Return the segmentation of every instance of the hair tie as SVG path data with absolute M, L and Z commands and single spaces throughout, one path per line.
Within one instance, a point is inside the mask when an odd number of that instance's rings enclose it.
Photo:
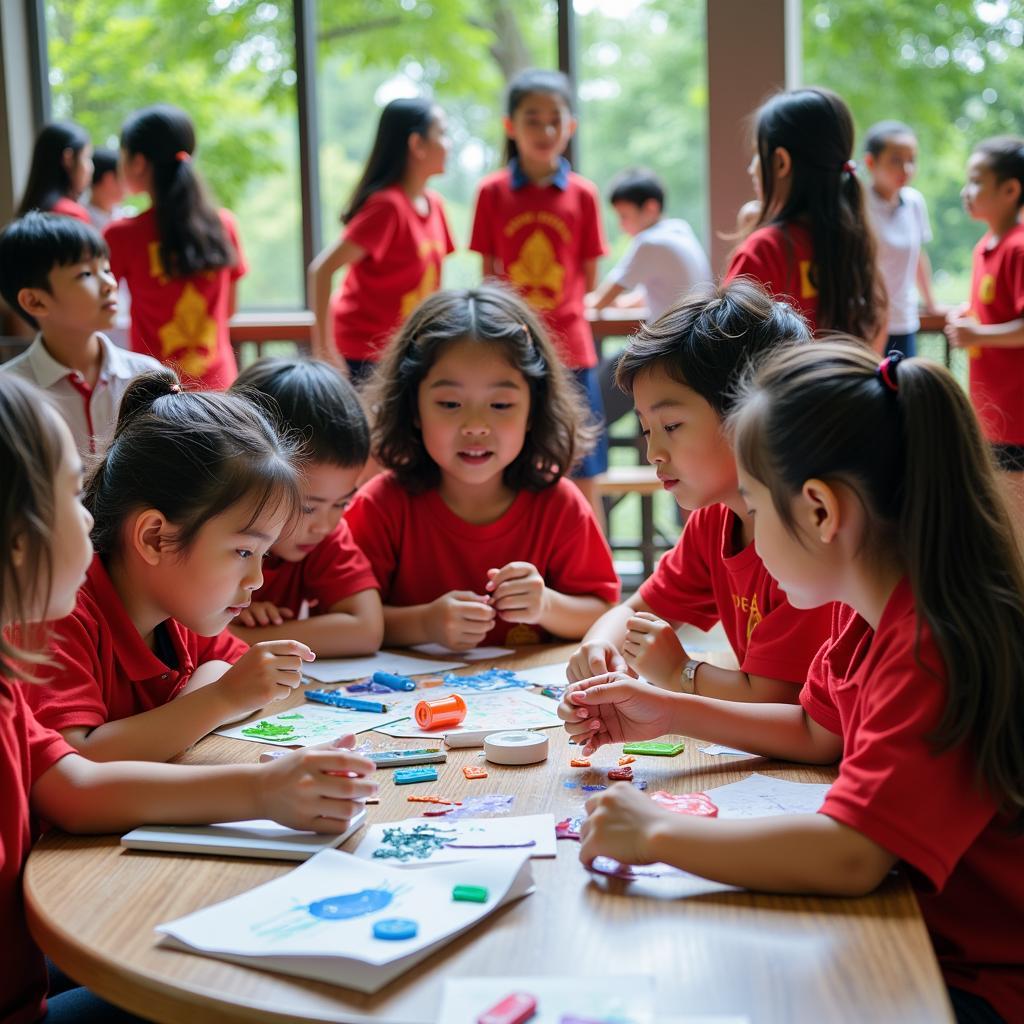
M 190 162 L 191 156 L 187 151 L 181 150 L 175 153 L 175 158 L 177 162 L 182 163 L 186 162 Z
M 900 362 L 904 357 L 900 351 L 894 349 L 879 364 L 876 371 L 879 378 L 887 389 L 894 393 L 898 392 L 898 378 L 897 369 Z
M 846 172 L 852 174 L 856 171 L 857 167 L 856 161 L 851 159 L 844 162 L 842 166 L 841 170 Z
M 179 383 L 174 383 L 169 386 L 168 394 L 181 394 L 182 389 Z

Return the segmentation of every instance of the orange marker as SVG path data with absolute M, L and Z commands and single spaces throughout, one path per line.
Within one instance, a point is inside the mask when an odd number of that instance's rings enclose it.
M 451 694 L 445 697 L 434 700 L 421 700 L 415 706 L 414 712 L 416 723 L 421 729 L 428 730 L 457 726 L 465 719 L 467 712 L 467 705 L 461 696 L 457 694 Z

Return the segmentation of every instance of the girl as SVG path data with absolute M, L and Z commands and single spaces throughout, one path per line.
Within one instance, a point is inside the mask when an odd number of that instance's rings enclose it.
M 88 187 L 93 175 L 92 146 L 88 133 L 78 125 L 70 122 L 54 122 L 44 126 L 36 140 L 26 189 L 17 212 L 17 217 L 21 217 L 33 209 L 70 216 L 87 223 L 91 223 L 88 211 L 77 201 Z
M 245 399 L 218 393 L 184 393 L 171 371 L 162 369 L 134 380 L 123 397 L 115 436 L 88 481 L 85 502 L 94 519 L 93 542 L 97 551 L 73 612 L 55 626 L 49 645 L 53 685 L 33 689 L 27 697 L 42 725 L 61 731 L 70 744 L 94 760 L 137 759 L 166 761 L 215 728 L 285 696 L 299 683 L 300 662 L 314 657 L 305 645 L 289 640 L 270 641 L 250 648 L 225 630 L 262 583 L 261 562 L 298 503 L 299 482 L 292 441 L 280 439 L 267 419 Z
M 872 891 L 899 860 L 908 865 L 961 1021 L 1024 1020 L 1024 889 L 1019 868 L 1024 854 L 1024 700 L 1020 668 L 1024 644 L 1024 563 L 993 466 L 968 400 L 950 373 L 934 363 L 892 355 L 881 363 L 853 339 L 782 351 L 768 359 L 747 388 L 732 419 L 741 485 L 755 523 L 756 544 L 765 563 L 798 608 L 837 601 L 832 636 L 811 667 L 799 706 L 730 704 L 661 692 L 615 673 L 578 684 L 559 708 L 571 734 L 585 737 L 588 752 L 607 742 L 681 732 L 783 759 L 825 764 L 841 758 L 838 777 L 818 814 L 744 821 L 687 818 L 659 810 L 631 787 L 614 787 L 590 803 L 581 856 L 587 861 L 600 853 L 628 862 L 664 861 L 725 883 L 765 890 L 855 895 Z
M 420 301 L 440 286 L 442 260 L 454 249 L 440 196 L 426 188 L 427 180 L 444 172 L 449 145 L 444 111 L 426 98 L 403 98 L 390 102 L 382 112 L 374 144 L 364 172 L 340 221 L 346 226 L 343 236 L 320 253 L 308 268 L 309 293 L 313 298 L 315 317 L 312 346 L 314 356 L 340 365 L 358 383 L 372 371 L 389 336 Z M 344 265 L 351 266 L 340 291 L 330 302 L 331 278 Z
M 178 766 L 120 762 L 100 765 L 77 755 L 66 741 L 34 720 L 27 698 L 43 688 L 29 676 L 45 669 L 45 659 L 13 644 L 13 636 L 27 637 L 31 624 L 69 614 L 93 553 L 88 533 L 93 521 L 79 501 L 82 467 L 69 431 L 38 390 L 13 376 L 0 376 L 0 474 L 5 482 L 0 510 L 0 616 L 0 776 L 4 798 L 0 815 L 0 963 L 0 1020 L 23 1022 L 45 1019 L 50 1024 L 87 1020 L 118 1021 L 129 1018 L 80 988 L 65 992 L 46 1003 L 47 979 L 43 956 L 29 934 L 21 893 L 21 874 L 40 818 L 76 832 L 123 831 L 147 822 L 200 823 L 270 817 L 289 827 L 339 833 L 377 787 L 368 777 L 373 763 L 338 747 L 354 744 L 349 736 L 328 747 L 292 754 L 266 765 Z
M 755 114 L 756 149 L 749 169 L 762 207 L 754 230 L 733 253 L 725 279 L 747 274 L 778 296 L 790 299 L 807 318 L 812 330 L 843 331 L 868 339 L 881 338 L 886 326 L 886 298 L 876 267 L 875 244 L 865 216 L 863 192 L 851 157 L 855 131 L 849 110 L 841 98 L 827 89 L 807 88 L 777 94 L 766 102 Z
M 505 124 L 508 166 L 483 180 L 478 193 L 470 248 L 482 255 L 484 277 L 500 277 L 511 283 L 543 317 L 564 364 L 571 369 L 589 404 L 593 421 L 600 424 L 604 417 L 593 334 L 584 314 L 584 296 L 597 285 L 597 259 L 607 251 L 601 222 L 599 193 L 592 182 L 572 172 L 563 155 L 576 129 L 568 79 L 559 72 L 531 69 L 519 73 L 509 87 Z M 576 470 L 577 482 L 603 520 L 603 512 L 592 479 L 607 469 L 607 440 L 602 427 L 597 445 Z
M 384 600 L 385 646 L 440 642 L 454 649 L 469 649 L 480 643 L 535 643 L 549 634 L 577 639 L 618 597 L 619 586 L 607 544 L 579 491 L 562 478 L 593 434 L 584 425 L 581 407 L 539 322 L 519 298 L 493 285 L 473 290 L 441 292 L 422 302 L 387 350 L 369 399 L 380 409 L 373 431 L 375 456 L 390 471 L 373 478 L 357 495 L 346 516 L 356 541 L 370 559 Z
M 137 111 L 124 124 L 121 137 L 124 183 L 129 192 L 149 194 L 152 206 L 142 214 L 111 223 L 105 230 L 113 273 L 126 283 L 132 298 L 131 345 L 135 351 L 144 352 L 177 369 L 183 378 L 203 389 L 225 389 L 238 373 L 229 335 L 229 321 L 235 310 L 237 281 L 247 270 L 234 217 L 228 210 L 214 210 L 191 160 L 196 144 L 193 124 L 186 114 L 174 106 L 160 105 Z

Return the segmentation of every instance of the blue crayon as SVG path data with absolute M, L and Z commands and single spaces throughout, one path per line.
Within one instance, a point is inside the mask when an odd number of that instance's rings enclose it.
M 389 709 L 389 705 L 381 702 L 345 697 L 334 691 L 312 689 L 305 691 L 305 699 L 348 710 L 376 713 L 386 713 Z
M 394 691 L 412 691 L 416 689 L 416 684 L 414 680 L 408 677 L 390 673 L 378 671 L 373 673 L 371 678 L 373 682 L 385 686 Z

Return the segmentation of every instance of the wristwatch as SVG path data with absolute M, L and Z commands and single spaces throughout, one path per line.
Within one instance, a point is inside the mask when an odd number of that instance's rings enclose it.
M 696 680 L 696 674 L 697 670 L 704 662 L 691 658 L 684 665 L 681 676 L 682 684 L 682 692 L 689 694 L 695 694 Z

